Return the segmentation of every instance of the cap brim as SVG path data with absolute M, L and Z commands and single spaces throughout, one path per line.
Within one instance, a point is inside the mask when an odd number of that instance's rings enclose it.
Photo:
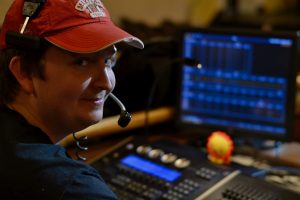
M 55 33 L 54 35 L 46 36 L 45 39 L 57 46 L 68 51 L 79 53 L 90 53 L 99 51 L 107 47 L 112 45 L 123 41 L 132 46 L 138 48 L 143 49 L 144 45 L 142 41 L 136 37 L 135 37 L 114 25 L 113 23 L 106 23 L 100 26 L 99 23 L 90 23 L 70 28 L 60 32 Z

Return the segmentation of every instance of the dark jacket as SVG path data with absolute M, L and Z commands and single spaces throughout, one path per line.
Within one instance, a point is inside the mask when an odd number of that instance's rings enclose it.
M 90 166 L 82 162 L 73 160 L 68 156 L 66 150 L 61 146 L 53 144 L 44 132 L 28 123 L 20 114 L 5 107 L 0 107 L 0 156 L 1 160 L 0 169 L 0 179 L 1 183 L 0 192 L 0 199 L 39 199 L 48 200 L 70 199 L 74 200 L 78 199 L 91 200 L 98 199 L 113 200 L 117 199 L 106 185 L 96 170 Z

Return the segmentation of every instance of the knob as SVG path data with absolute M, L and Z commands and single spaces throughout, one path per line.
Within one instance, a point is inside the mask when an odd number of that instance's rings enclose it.
M 164 163 L 171 163 L 175 161 L 177 157 L 176 155 L 171 153 L 166 153 L 168 154 L 164 154 L 161 158 L 161 161 Z
M 139 146 L 138 146 L 136 150 L 138 154 L 146 154 L 150 151 L 151 151 L 152 148 L 149 146 L 141 145 Z
M 135 146 L 131 143 L 128 143 L 126 146 L 127 151 L 128 150 L 132 150 L 134 147 Z
M 152 149 L 152 150 L 148 152 L 148 157 L 154 159 L 160 157 L 163 153 L 163 151 L 159 149 Z
M 176 160 L 174 164 L 176 166 L 174 167 L 181 168 L 185 168 L 189 166 L 190 164 L 190 160 L 184 158 L 180 158 Z

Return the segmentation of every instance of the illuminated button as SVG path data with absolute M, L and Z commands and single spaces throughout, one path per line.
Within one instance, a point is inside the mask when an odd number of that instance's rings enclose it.
M 151 151 L 152 148 L 150 146 L 146 146 L 143 145 L 139 146 L 138 146 L 136 151 L 138 152 L 136 153 L 142 154 L 146 154 L 150 151 Z
M 131 143 L 128 143 L 126 146 L 127 151 L 128 150 L 132 150 L 134 147 L 135 146 Z
M 166 154 L 165 154 L 161 157 L 161 161 L 164 163 L 170 163 L 174 162 L 177 158 L 178 157 L 174 154 L 170 153 Z
M 174 164 L 176 166 L 174 167 L 181 168 L 185 168 L 189 166 L 190 164 L 190 160 L 184 158 L 180 158 L 176 160 Z
M 155 159 L 156 158 L 160 157 L 163 153 L 163 151 L 159 149 L 154 149 L 148 152 L 148 157 Z

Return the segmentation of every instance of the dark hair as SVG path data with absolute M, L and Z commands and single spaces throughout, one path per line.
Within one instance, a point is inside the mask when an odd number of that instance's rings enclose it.
M 44 55 L 46 51 L 50 44 L 48 42 L 44 42 L 40 49 L 36 50 L 29 49 L 25 49 L 7 48 L 0 51 L 0 104 L 7 104 L 13 102 L 19 90 L 19 83 L 9 69 L 9 65 L 12 58 L 16 56 L 20 56 L 21 60 L 21 70 L 29 75 L 33 75 L 39 78 L 44 79 L 44 69 L 42 61 Z

